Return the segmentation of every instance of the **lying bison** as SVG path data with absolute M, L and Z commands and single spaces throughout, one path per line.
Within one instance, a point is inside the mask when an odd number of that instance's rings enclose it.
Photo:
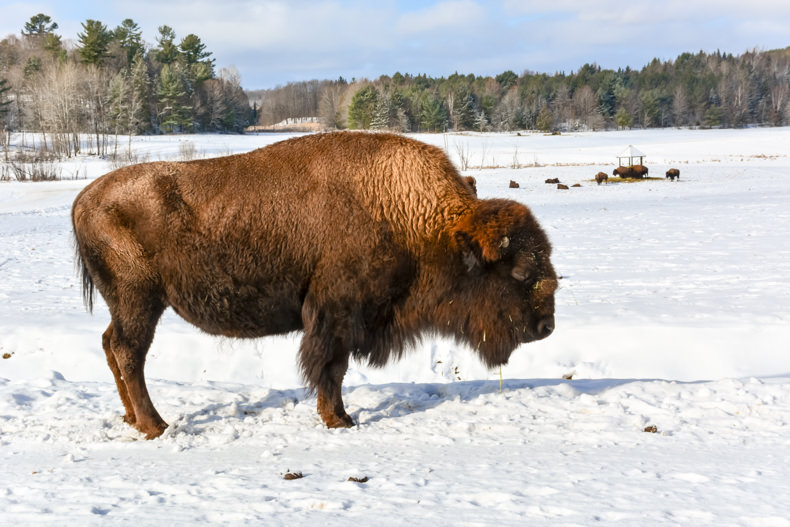
M 548 178 L 550 179 L 546 179 L 545 182 L 547 184 L 559 184 L 560 182 L 561 181 L 557 178 Z
M 613 176 L 619 176 L 623 178 L 642 178 L 648 175 L 648 167 L 641 165 L 634 165 L 630 166 L 620 166 L 613 170 Z
M 112 319 L 101 341 L 126 412 L 125 420 L 151 439 L 160 435 L 167 426 L 151 402 L 144 378 L 144 362 L 158 321 L 167 307 L 208 334 L 251 338 L 304 330 L 297 358 L 305 382 L 317 395 L 317 410 L 327 427 L 353 426 L 341 397 L 341 384 L 351 356 L 380 367 L 428 332 L 450 336 L 473 347 L 489 367 L 506 363 L 516 346 L 550 336 L 554 328 L 554 295 L 558 281 L 550 261 L 551 243 L 526 205 L 503 199 L 478 200 L 440 149 L 397 135 L 356 133 L 317 134 L 285 141 L 242 155 L 182 163 L 156 162 L 122 168 L 91 182 L 75 199 L 72 216 L 86 305 L 92 309 L 95 287 L 107 303 Z
M 679 180 L 680 173 L 678 169 L 672 168 L 666 171 L 666 178 L 670 178 L 670 181 L 674 181 L 676 177 Z
M 599 186 L 602 182 L 608 184 L 608 177 L 606 173 L 602 172 L 598 172 L 595 176 L 595 180 Z

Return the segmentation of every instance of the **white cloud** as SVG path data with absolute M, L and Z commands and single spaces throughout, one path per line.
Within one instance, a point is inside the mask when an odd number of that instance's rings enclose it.
M 399 32 L 409 34 L 429 33 L 438 30 L 468 30 L 479 24 L 487 18 L 487 9 L 469 0 L 452 0 L 438 3 L 418 11 L 407 12 L 400 16 L 397 25 Z

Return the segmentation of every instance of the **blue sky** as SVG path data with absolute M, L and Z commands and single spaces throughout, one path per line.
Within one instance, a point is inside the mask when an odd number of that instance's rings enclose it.
M 368 2 L 353 0 L 223 0 L 57 1 L 53 0 L 11 1 L 0 0 L 0 38 L 19 32 L 30 17 L 40 12 L 53 17 L 64 40 L 75 43 L 83 21 L 96 18 L 112 29 L 130 17 L 142 27 L 144 40 L 154 45 L 159 24 L 172 26 L 179 40 L 191 32 L 199 36 L 213 54 L 218 68 L 234 66 L 239 72 L 245 89 L 269 88 L 292 81 L 332 78 L 372 78 L 396 72 L 445 76 L 454 72 L 493 75 L 506 71 L 570 72 L 589 62 L 608 68 L 641 68 L 653 58 L 672 59 L 684 51 L 722 51 L 738 54 L 751 49 L 772 49 L 790 46 L 790 2 L 774 0 L 592 0 L 585 2 L 574 0 L 495 1 L 467 0 L 422 1 L 408 0 L 376 0 Z

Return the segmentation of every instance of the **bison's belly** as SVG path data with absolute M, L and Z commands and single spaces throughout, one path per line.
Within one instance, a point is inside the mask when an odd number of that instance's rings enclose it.
M 232 337 L 251 338 L 292 332 L 302 329 L 301 308 L 301 295 L 293 291 L 287 291 L 282 288 L 262 288 L 248 285 L 239 287 L 193 287 L 186 291 L 171 291 L 168 295 L 168 304 L 184 319 L 207 333 Z

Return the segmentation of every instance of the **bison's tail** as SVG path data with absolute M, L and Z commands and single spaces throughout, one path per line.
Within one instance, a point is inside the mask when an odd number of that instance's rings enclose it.
M 75 234 L 74 244 L 75 252 L 75 267 L 81 278 L 82 292 L 84 304 L 87 310 L 92 313 L 93 308 L 95 287 L 93 279 L 85 263 L 80 250 L 80 246 Z

